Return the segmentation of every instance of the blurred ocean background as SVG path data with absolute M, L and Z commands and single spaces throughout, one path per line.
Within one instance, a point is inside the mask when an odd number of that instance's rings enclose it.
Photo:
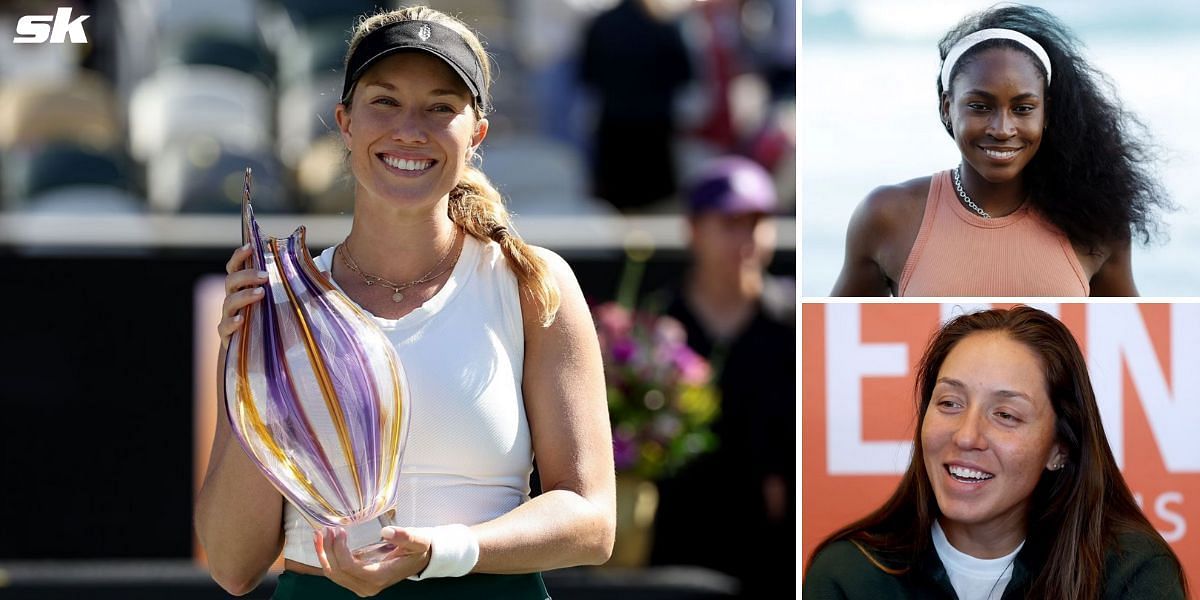
M 800 135 L 802 290 L 804 296 L 828 296 L 842 265 L 846 227 L 854 207 L 873 189 L 953 167 L 960 156 L 938 121 L 935 82 L 939 67 L 936 41 L 966 14 L 992 6 L 994 2 L 919 0 L 805 0 L 802 4 Z M 1195 0 L 1159 0 L 1135 2 L 1120 0 L 1024 2 L 1048 9 L 1076 33 L 1091 64 L 1109 77 L 1123 106 L 1135 113 L 1149 129 L 1161 156 L 1157 169 L 1178 210 L 1163 215 L 1164 234 L 1148 245 L 1134 244 L 1133 262 L 1134 279 L 1142 296 L 1200 296 L 1200 191 L 1194 183 L 1200 166 L 1200 3 Z

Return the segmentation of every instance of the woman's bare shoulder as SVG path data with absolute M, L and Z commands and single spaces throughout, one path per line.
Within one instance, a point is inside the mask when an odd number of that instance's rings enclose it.
M 857 295 L 895 293 L 905 261 L 919 233 L 932 177 L 922 177 L 896 184 L 877 187 L 868 194 L 855 210 L 847 231 L 847 259 L 834 290 L 834 295 Z
M 918 221 L 923 213 L 932 178 L 927 176 L 895 184 L 885 185 L 877 187 L 866 196 L 860 205 L 859 210 L 872 217 L 872 221 L 894 224 L 900 222 L 911 222 L 915 215 Z
M 861 202 L 853 215 L 849 232 L 850 236 L 871 247 L 871 254 L 878 258 L 881 252 L 886 255 L 902 249 L 905 256 L 917 236 L 924 213 L 925 200 L 929 190 L 931 177 L 923 177 L 896 184 L 880 186 L 871 191 Z

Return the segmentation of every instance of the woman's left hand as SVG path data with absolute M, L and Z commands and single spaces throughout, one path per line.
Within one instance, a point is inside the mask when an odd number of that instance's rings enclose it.
M 431 542 L 428 538 L 412 533 L 402 527 L 384 527 L 383 539 L 397 547 L 379 562 L 367 563 L 355 558 L 347 544 L 347 532 L 342 528 L 326 527 L 313 534 L 316 553 L 326 577 L 362 597 L 373 596 L 390 586 L 422 571 L 428 566 L 431 556 Z

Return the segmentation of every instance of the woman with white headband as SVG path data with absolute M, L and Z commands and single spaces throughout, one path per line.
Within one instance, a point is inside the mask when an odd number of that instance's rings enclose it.
M 490 61 L 477 36 L 459 20 L 425 7 L 409 7 L 364 18 L 350 40 L 343 91 L 335 112 L 355 186 L 354 218 L 348 237 L 313 260 L 350 299 L 372 315 L 394 346 L 406 372 L 413 405 L 392 528 L 374 522 L 315 531 L 254 466 L 231 433 L 221 398 L 209 469 L 196 503 L 196 529 L 216 582 L 237 596 L 251 591 L 281 554 L 285 564 L 273 598 L 290 600 L 374 597 L 413 599 L 494 598 L 543 600 L 549 597 L 539 571 L 607 561 L 615 536 L 615 487 L 612 447 L 599 345 L 585 300 L 569 266 L 554 253 L 526 245 L 513 229 L 499 194 L 473 162 L 488 129 Z M 227 264 L 227 295 L 219 328 L 224 348 L 240 323 L 240 309 L 262 299 L 265 274 L 244 268 L 249 249 L 236 250 Z M 396 547 L 378 563 L 361 562 L 351 551 L 382 538 Z M 531 499 L 530 478 L 535 454 L 542 493 Z
M 968 17 L 939 41 L 941 64 L 936 83 L 941 121 L 961 152 L 961 163 L 947 171 L 874 190 L 856 210 L 848 229 L 845 260 L 833 296 L 1137 296 L 1130 263 L 1130 243 L 1135 237 L 1147 242 L 1158 226 L 1157 209 L 1172 207 L 1159 182 L 1152 175 L 1150 150 L 1140 125 L 1102 83 L 1105 79 L 1082 58 L 1078 43 L 1062 23 L 1042 9 L 1009 4 Z M 881 147 L 903 152 L 904 140 L 882 140 Z
M 882 600 L 906 598 L 933 600 L 1185 600 L 1188 586 L 1178 557 L 1141 511 L 1110 450 L 1086 364 L 1074 335 L 1057 318 L 1027 305 L 960 315 L 934 333 L 915 371 L 916 423 L 911 461 L 892 495 L 872 513 L 835 531 L 815 548 L 804 575 L 804 600 Z

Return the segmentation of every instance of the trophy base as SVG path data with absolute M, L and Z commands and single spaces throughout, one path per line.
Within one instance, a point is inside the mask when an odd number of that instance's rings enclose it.
M 355 549 L 351 553 L 356 560 L 369 564 L 378 563 L 396 549 L 395 545 L 388 542 L 381 541 Z

